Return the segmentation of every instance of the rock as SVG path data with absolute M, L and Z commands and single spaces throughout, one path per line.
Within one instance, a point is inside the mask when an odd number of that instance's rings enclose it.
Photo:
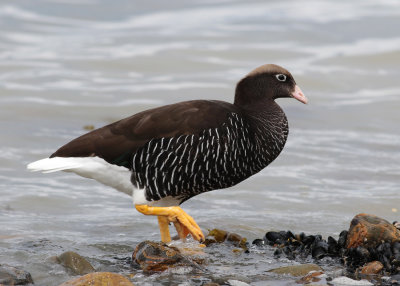
M 33 280 L 30 273 L 28 272 L 6 264 L 1 264 L 0 267 L 0 285 L 24 285 L 33 284 Z
M 85 286 L 89 285 L 96 286 L 100 286 L 104 285 L 111 286 L 134 286 L 128 279 L 123 276 L 119 274 L 108 272 L 95 272 L 67 281 L 59 286 Z
M 338 256 L 340 248 L 338 241 L 337 241 L 331 236 L 329 236 L 327 241 L 328 247 L 328 253 L 332 255 L 333 256 Z
M 247 239 L 240 236 L 240 235 L 233 233 L 229 233 L 226 239 L 226 241 L 230 242 L 236 246 L 241 248 L 244 250 L 248 250 L 247 243 Z
M 225 241 L 228 235 L 228 232 L 223 230 L 217 229 L 214 229 L 210 230 L 207 236 L 209 236 L 213 237 L 214 241 L 221 243 Z
M 262 239 L 255 239 L 254 241 L 253 239 L 252 245 L 256 245 L 258 247 L 262 247 L 266 245 L 264 240 Z
M 354 248 L 347 249 L 344 253 L 343 260 L 348 270 L 352 272 L 368 263 L 368 262 L 379 261 L 383 266 L 385 274 L 396 274 L 400 272 L 400 242 L 393 242 L 395 243 L 384 242 L 375 247 L 366 248 L 361 246 Z
M 281 267 L 269 270 L 268 272 L 272 272 L 278 274 L 288 274 L 294 276 L 303 276 L 307 274 L 311 271 L 322 271 L 321 267 L 315 264 L 299 264 L 301 265 L 296 265 Z
M 267 244 L 271 245 L 282 244 L 285 242 L 285 237 L 286 233 L 283 231 L 278 232 L 274 231 L 268 231 L 264 236 L 264 240 Z
M 280 257 L 282 253 L 289 259 L 292 260 L 299 258 L 305 260 L 310 254 L 315 259 L 319 260 L 327 256 L 334 257 L 338 257 L 341 249 L 340 243 L 332 237 L 328 237 L 328 241 L 324 240 L 321 235 L 304 235 L 306 233 L 294 234 L 290 231 L 282 231 L 278 232 L 274 231 L 270 231 L 265 234 L 263 240 L 257 239 L 253 241 L 253 245 L 260 247 L 264 247 L 266 244 L 277 248 L 273 256 Z M 343 234 L 341 240 L 343 242 Z
M 338 245 L 340 248 L 344 248 L 346 244 L 348 233 L 348 231 L 344 230 L 340 233 L 338 241 Z
M 322 271 L 311 271 L 306 275 L 304 276 L 300 279 L 296 281 L 296 283 L 303 284 L 308 284 L 312 282 L 318 282 L 322 279 L 321 278 L 317 277 L 322 275 L 325 273 Z
M 251 285 L 247 283 L 242 281 L 231 279 L 227 281 L 230 286 L 249 286 Z
M 64 252 L 64 253 L 57 257 L 57 261 L 66 268 L 73 272 L 74 274 L 81 275 L 87 274 L 93 272 L 95 272 L 95 270 L 91 264 L 84 258 L 78 254 L 74 252 L 70 251 L 66 252 Z
M 347 285 L 356 286 L 372 286 L 374 285 L 370 282 L 366 280 L 354 280 L 347 277 L 341 276 L 343 277 L 339 277 L 335 278 L 331 281 L 330 280 L 330 284 L 341 286 Z
M 366 274 L 369 275 L 373 274 L 377 274 L 382 271 L 384 267 L 382 263 L 378 261 L 375 261 L 368 263 L 365 265 L 363 267 L 361 271 L 362 274 Z
M 362 213 L 355 216 L 351 222 L 347 237 L 346 244 L 347 249 L 351 248 L 355 248 L 361 246 L 367 248 L 372 248 L 378 245 L 383 242 L 387 242 L 392 243 L 396 241 L 400 241 L 400 232 L 394 225 L 383 219 L 376 216 Z
M 326 256 L 327 255 L 329 246 L 327 242 L 323 240 L 317 240 L 316 242 L 315 240 L 312 246 L 312 257 L 316 259 L 320 259 Z
M 169 246 L 165 244 L 160 242 L 145 241 L 138 244 L 136 248 L 132 255 L 132 264 L 140 267 L 143 271 L 150 272 L 161 272 L 166 270 L 171 267 L 184 267 L 182 266 L 190 267 L 194 269 L 200 269 L 199 265 L 190 259 L 186 257 L 182 254 L 178 248 Z
M 235 246 L 239 247 L 247 252 L 248 248 L 247 243 L 247 239 L 242 237 L 239 235 L 235 233 L 231 233 L 223 230 L 217 229 L 214 229 L 210 230 L 204 243 L 208 246 L 214 243 L 220 243 L 227 242 L 231 243 Z

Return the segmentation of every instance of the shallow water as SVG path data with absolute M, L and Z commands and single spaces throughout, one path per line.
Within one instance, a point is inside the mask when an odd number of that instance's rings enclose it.
M 399 219 L 400 151 L 399 115 L 400 101 L 400 38 L 397 28 L 400 24 L 400 5 L 398 1 L 257 1 L 171 1 L 156 3 L 125 0 L 110 1 L 102 0 L 67 1 L 57 0 L 20 1 L 2 0 L 0 7 L 0 262 L 20 266 L 30 272 L 38 285 L 57 285 L 71 277 L 62 267 L 51 262 L 50 257 L 72 249 L 87 257 L 100 270 L 132 272 L 125 260 L 139 242 L 146 239 L 159 240 L 156 220 L 136 212 L 129 197 L 89 180 L 65 173 L 40 174 L 25 171 L 26 163 L 48 156 L 60 146 L 86 131 L 82 127 L 91 124 L 98 127 L 145 109 L 168 103 L 201 98 L 232 101 L 235 83 L 253 68 L 265 63 L 276 63 L 289 69 L 311 102 L 306 106 L 292 100 L 279 100 L 290 122 L 290 135 L 284 151 L 274 163 L 260 173 L 233 188 L 203 194 L 185 203 L 182 207 L 193 215 L 203 230 L 216 227 L 233 231 L 251 240 L 263 236 L 267 230 L 288 230 L 337 236 L 356 213 L 369 212 L 391 221 Z M 276 260 L 270 255 L 235 255 L 222 246 L 212 251 L 209 272 L 216 277 L 236 276 L 241 281 L 255 284 L 282 279 L 265 274 L 266 270 L 289 262 Z M 202 284 L 201 278 L 171 273 L 148 277 L 139 273 L 132 279 L 140 285 L 165 284 L 182 282 Z

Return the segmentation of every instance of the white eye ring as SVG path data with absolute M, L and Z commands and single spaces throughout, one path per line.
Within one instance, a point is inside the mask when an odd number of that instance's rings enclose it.
M 287 77 L 286 75 L 282 74 L 276 74 L 275 76 L 278 80 L 282 82 L 286 81 Z

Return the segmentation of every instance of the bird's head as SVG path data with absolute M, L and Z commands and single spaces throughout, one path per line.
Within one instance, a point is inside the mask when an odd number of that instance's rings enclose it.
M 300 88 L 296 83 L 290 72 L 280 66 L 272 64 L 266 64 L 255 69 L 245 77 L 237 84 L 235 96 L 235 105 L 240 106 L 244 106 L 257 104 L 263 101 L 274 100 L 277 98 L 287 98 L 291 97 L 296 99 L 305 104 L 309 101 L 306 97 L 305 97 Z

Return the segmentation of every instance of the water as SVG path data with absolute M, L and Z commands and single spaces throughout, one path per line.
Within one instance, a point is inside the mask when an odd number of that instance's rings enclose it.
M 19 266 L 31 272 L 37 285 L 57 285 L 72 277 L 62 267 L 51 262 L 50 257 L 70 249 L 88 257 L 97 269 L 134 273 L 123 261 L 141 240 L 160 240 L 156 220 L 136 212 L 129 197 L 92 181 L 68 173 L 40 174 L 25 171 L 26 163 L 48 156 L 60 146 L 85 132 L 83 126 L 92 124 L 99 127 L 142 110 L 173 102 L 200 98 L 232 101 L 236 82 L 255 67 L 265 63 L 276 63 L 289 69 L 311 102 L 307 107 L 294 100 L 278 100 L 289 118 L 290 134 L 285 150 L 274 163 L 257 175 L 233 188 L 200 195 L 184 204 L 183 208 L 196 219 L 203 230 L 216 227 L 236 232 L 250 239 L 262 237 L 267 230 L 287 230 L 334 235 L 347 228 L 352 217 L 359 212 L 373 213 L 390 221 L 399 220 L 400 151 L 399 115 L 400 101 L 400 37 L 397 28 L 400 24 L 400 5 L 398 1 L 385 0 L 333 1 L 169 1 L 165 2 L 118 0 L 59 1 L 55 0 L 22 1 L 2 0 L 0 7 L 0 262 Z M 265 274 L 266 270 L 289 262 L 274 260 L 271 255 L 233 255 L 230 249 L 216 247 L 215 251 L 221 259 L 211 259 L 210 274 L 218 277 L 234 274 L 253 284 L 276 279 Z M 142 285 L 182 281 L 201 282 L 176 273 L 148 277 L 139 273 L 132 280 Z

